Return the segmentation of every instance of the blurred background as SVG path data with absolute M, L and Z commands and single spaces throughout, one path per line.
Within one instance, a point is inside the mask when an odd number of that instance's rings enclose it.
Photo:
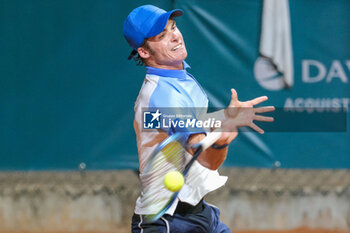
M 0 0 L 0 232 L 14 231 L 23 232 L 59 232 L 129 232 L 131 217 L 139 190 L 136 140 L 133 128 L 134 104 L 145 75 L 145 68 L 126 59 L 131 51 L 122 34 L 122 24 L 131 10 L 141 5 L 152 4 L 167 10 L 179 8 L 184 10 L 184 15 L 176 19 L 185 41 L 188 53 L 189 72 L 194 75 L 207 94 L 212 108 L 219 109 L 228 105 L 230 98 L 230 88 L 235 88 L 241 101 L 264 95 L 270 97 L 266 104 L 277 106 L 277 111 L 271 114 L 277 121 L 272 124 L 259 124 L 267 133 L 260 135 L 245 129 L 231 145 L 221 173 L 230 177 L 226 186 L 208 195 L 207 200 L 220 207 L 222 220 L 234 231 L 256 231 L 287 230 L 321 232 L 350 231 L 350 142 L 348 109 L 350 100 L 350 2 L 346 0 L 294 0 L 289 2 L 285 0 L 152 0 L 148 1 L 76 0 Z

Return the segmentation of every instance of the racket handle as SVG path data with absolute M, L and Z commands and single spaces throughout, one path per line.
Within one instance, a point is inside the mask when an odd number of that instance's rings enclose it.
M 209 133 L 208 134 L 200 143 L 202 147 L 202 150 L 204 150 L 211 146 L 212 145 L 221 137 L 222 133 L 223 132 L 218 131 L 214 131 Z

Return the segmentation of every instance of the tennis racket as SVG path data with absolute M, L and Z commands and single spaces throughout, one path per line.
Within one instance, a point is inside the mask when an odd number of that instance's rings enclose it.
M 214 132 L 208 133 L 206 137 L 196 144 L 192 145 L 187 145 L 187 137 L 182 133 L 176 133 L 164 140 L 153 152 L 144 168 L 140 177 L 143 185 L 142 190 L 142 197 L 143 207 L 146 213 L 152 213 L 144 215 L 147 222 L 153 222 L 159 219 L 169 209 L 176 199 L 181 189 L 177 192 L 173 192 L 167 189 L 163 183 L 163 179 L 168 172 L 175 171 L 181 172 L 185 179 L 192 165 L 201 153 L 203 151 L 215 143 L 221 136 L 221 132 L 215 130 Z M 193 156 L 186 156 L 186 150 L 190 148 L 194 150 Z

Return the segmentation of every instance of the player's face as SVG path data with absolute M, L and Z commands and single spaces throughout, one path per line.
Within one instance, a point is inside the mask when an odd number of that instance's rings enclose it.
M 152 52 L 147 60 L 147 65 L 158 68 L 167 69 L 183 69 L 182 63 L 187 56 L 187 52 L 183 38 L 182 34 L 176 26 L 176 21 L 169 19 L 165 28 L 162 33 L 158 34 L 158 35 L 148 39 L 148 44 Z

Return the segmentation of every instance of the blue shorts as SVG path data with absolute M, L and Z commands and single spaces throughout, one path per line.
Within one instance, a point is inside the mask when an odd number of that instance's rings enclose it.
M 188 233 L 231 233 L 230 229 L 223 223 L 219 219 L 220 212 L 217 208 L 207 204 L 205 201 L 201 201 L 199 205 L 197 205 L 195 211 L 176 211 L 173 216 L 168 215 L 166 214 L 154 223 L 145 223 L 143 220 L 143 216 L 141 215 L 134 214 L 132 218 L 132 233 Z

